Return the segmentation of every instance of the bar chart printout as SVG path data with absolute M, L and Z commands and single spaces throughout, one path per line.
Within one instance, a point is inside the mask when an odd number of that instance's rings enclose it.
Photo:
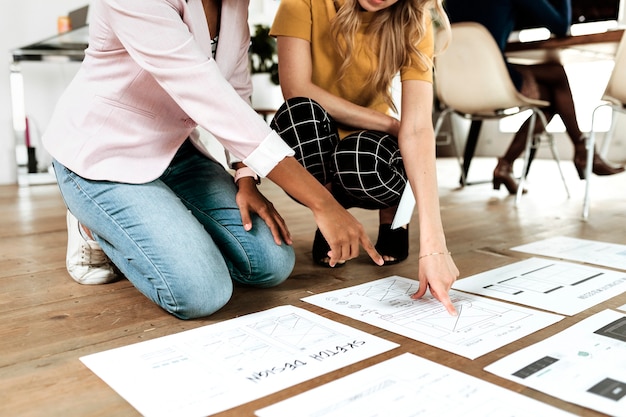
M 460 290 L 513 302 L 565 315 L 574 315 L 622 293 L 626 291 L 626 272 L 616 271 L 568 262 L 547 259 L 531 258 L 458 280 L 454 283 L 453 288 Z
M 550 337 L 498 360 L 485 368 L 489 372 L 569 402 L 617 417 L 626 417 L 626 314 L 611 310 L 603 310 Z
M 385 417 L 403 417 L 422 416 L 445 417 L 497 417 L 535 417 L 539 416 L 564 417 L 574 415 L 541 402 L 409 353 L 405 353 L 309 391 L 255 412 L 258 417 L 283 417 L 287 416 L 316 417 L 374 416 Z

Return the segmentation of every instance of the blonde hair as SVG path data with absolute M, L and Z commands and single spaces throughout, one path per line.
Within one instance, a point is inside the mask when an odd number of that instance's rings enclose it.
M 378 67 L 369 75 L 369 83 L 377 93 L 381 94 L 385 101 L 392 109 L 396 110 L 391 94 L 391 85 L 393 78 L 403 66 L 418 64 L 425 69 L 430 68 L 433 64 L 431 58 L 422 52 L 417 47 L 428 31 L 427 25 L 431 24 L 431 20 L 449 34 L 450 27 L 448 19 L 442 5 L 442 0 L 400 0 L 396 3 L 376 13 L 368 29 L 368 34 L 377 40 L 370 43 L 370 50 L 378 55 Z M 346 69 L 350 66 L 355 44 L 356 34 L 361 23 L 359 17 L 360 6 L 357 0 L 345 0 L 344 4 L 338 8 L 337 14 L 331 23 L 331 34 L 335 40 L 338 51 L 344 61 L 339 71 L 339 80 L 345 73 Z M 419 63 L 411 62 L 416 55 Z

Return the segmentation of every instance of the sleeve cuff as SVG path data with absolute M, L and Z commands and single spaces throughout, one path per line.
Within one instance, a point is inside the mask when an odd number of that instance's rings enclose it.
M 285 143 L 275 131 L 272 131 L 250 155 L 242 161 L 247 166 L 254 170 L 259 176 L 264 177 L 281 161 L 286 157 L 294 155 L 294 151 Z

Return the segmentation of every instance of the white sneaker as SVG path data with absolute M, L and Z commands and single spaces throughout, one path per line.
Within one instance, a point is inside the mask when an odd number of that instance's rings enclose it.
M 79 221 L 67 210 L 67 218 L 68 240 L 66 259 L 66 267 L 71 277 L 78 283 L 87 285 L 104 284 L 112 282 L 118 279 L 118 277 L 111 262 L 106 255 L 97 242 L 84 236 L 80 229 Z

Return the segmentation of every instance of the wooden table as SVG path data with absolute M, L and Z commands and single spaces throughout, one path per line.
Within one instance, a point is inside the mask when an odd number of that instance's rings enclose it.
M 624 29 L 617 29 L 599 33 L 587 34 L 527 42 L 510 42 L 507 46 L 505 52 L 508 61 L 512 63 L 529 65 L 547 62 L 559 62 L 563 64 L 578 62 L 591 62 L 601 60 L 613 60 L 618 44 L 624 33 Z

